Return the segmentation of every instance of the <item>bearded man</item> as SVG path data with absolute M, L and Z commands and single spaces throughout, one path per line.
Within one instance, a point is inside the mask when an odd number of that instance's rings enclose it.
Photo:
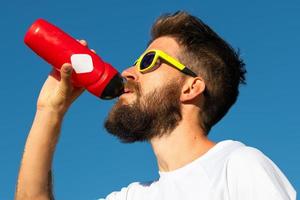
M 105 200 L 194 200 L 198 199 L 215 200 L 296 200 L 296 192 L 282 172 L 273 162 L 257 149 L 245 145 L 237 141 L 228 140 L 216 143 L 208 139 L 207 135 L 213 126 L 221 120 L 238 98 L 240 84 L 245 84 L 245 75 L 246 71 L 243 62 L 232 48 L 208 26 L 199 19 L 185 12 L 176 13 L 162 16 L 155 22 L 152 28 L 152 37 L 148 47 L 132 66 L 124 71 L 122 75 L 127 81 L 124 92 L 109 114 L 105 122 L 105 126 L 108 132 L 116 136 L 123 142 L 130 143 L 140 141 L 150 142 L 156 155 L 160 178 L 150 183 L 136 182 L 108 195 Z M 42 89 L 37 104 L 37 112 L 27 140 L 20 170 L 16 194 L 16 199 L 53 199 L 51 177 L 51 166 L 54 150 L 57 143 L 63 118 L 70 105 L 82 92 L 84 88 L 76 88 L 72 86 L 70 79 L 73 67 L 69 64 L 64 64 L 61 69 L 60 74 L 54 73 L 49 76 Z M 86 46 L 85 41 L 80 42 Z

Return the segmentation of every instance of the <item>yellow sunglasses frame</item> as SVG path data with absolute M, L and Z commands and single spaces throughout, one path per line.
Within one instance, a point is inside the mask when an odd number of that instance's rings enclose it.
M 135 63 L 135 64 L 138 68 L 138 70 L 142 73 L 144 73 L 148 71 L 152 68 L 154 67 L 157 62 L 158 59 L 160 58 L 166 61 L 174 67 L 184 73 L 193 77 L 197 77 L 197 74 L 187 67 L 174 58 L 164 52 L 160 50 L 154 49 L 152 49 L 147 51 L 140 56 Z M 153 52 L 155 53 L 154 56 L 152 63 L 146 68 L 145 69 L 141 69 L 140 65 L 142 60 L 146 54 L 151 53 L 149 52 Z

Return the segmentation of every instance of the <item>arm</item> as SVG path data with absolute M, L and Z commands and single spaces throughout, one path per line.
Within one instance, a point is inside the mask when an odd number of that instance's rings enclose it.
M 37 111 L 32 127 L 27 139 L 20 169 L 17 186 L 15 198 L 16 200 L 31 199 L 53 199 L 52 189 L 51 172 L 51 167 L 52 159 L 55 148 L 59 135 L 60 128 L 61 124 L 62 116 L 54 112 L 48 111 Z
M 44 84 L 39 96 L 37 104 L 37 109 L 33 123 L 26 142 L 23 156 L 20 168 L 15 195 L 15 200 L 23 200 L 27 199 L 34 200 L 54 199 L 52 192 L 51 170 L 52 160 L 56 145 L 58 141 L 61 126 L 64 115 L 74 100 L 83 92 L 83 88 L 76 88 L 72 86 L 71 81 L 72 66 L 69 64 L 64 64 L 59 72 L 55 70 L 49 76 Z M 86 45 L 86 41 L 81 41 L 82 45 Z

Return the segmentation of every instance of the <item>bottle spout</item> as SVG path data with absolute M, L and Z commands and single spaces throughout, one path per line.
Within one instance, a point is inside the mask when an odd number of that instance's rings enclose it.
M 110 81 L 105 88 L 100 97 L 101 99 L 108 100 L 118 97 L 124 93 L 124 86 L 125 80 L 118 72 Z

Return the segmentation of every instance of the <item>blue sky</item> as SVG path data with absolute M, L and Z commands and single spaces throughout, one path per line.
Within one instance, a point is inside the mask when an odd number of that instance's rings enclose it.
M 149 30 L 154 20 L 163 13 L 181 10 L 186 10 L 202 19 L 235 48 L 239 48 L 248 70 L 246 86 L 242 86 L 239 100 L 223 120 L 210 132 L 210 138 L 215 141 L 227 139 L 239 140 L 262 151 L 272 159 L 286 175 L 298 191 L 300 187 L 300 149 L 300 111 L 299 76 L 300 72 L 299 57 L 300 35 L 300 3 L 296 1 L 218 1 L 211 0 L 177 1 L 100 1 L 96 0 L 90 1 L 40 1 L 28 0 L 26 1 L 11 1 L 1 2 L 0 13 L 1 41 L 0 50 L 2 75 L 0 81 L 1 96 L 0 101 L 0 200 L 13 199 L 14 191 L 20 162 L 26 138 L 34 116 L 36 99 L 40 89 L 50 69 L 49 65 L 34 54 L 23 44 L 23 37 L 30 24 L 38 18 L 47 19 L 75 37 L 88 40 L 91 48 L 95 49 L 100 56 L 121 71 L 131 64 L 145 48 L 149 38 Z M 57 148 L 53 166 L 54 170 L 54 188 L 57 199 L 95 199 L 106 195 L 134 181 L 146 181 L 158 178 L 156 161 L 149 143 L 128 144 L 122 144 L 115 138 L 107 134 L 103 127 L 103 122 L 114 101 L 99 100 L 86 91 L 73 105 L 65 117 L 60 140 Z

